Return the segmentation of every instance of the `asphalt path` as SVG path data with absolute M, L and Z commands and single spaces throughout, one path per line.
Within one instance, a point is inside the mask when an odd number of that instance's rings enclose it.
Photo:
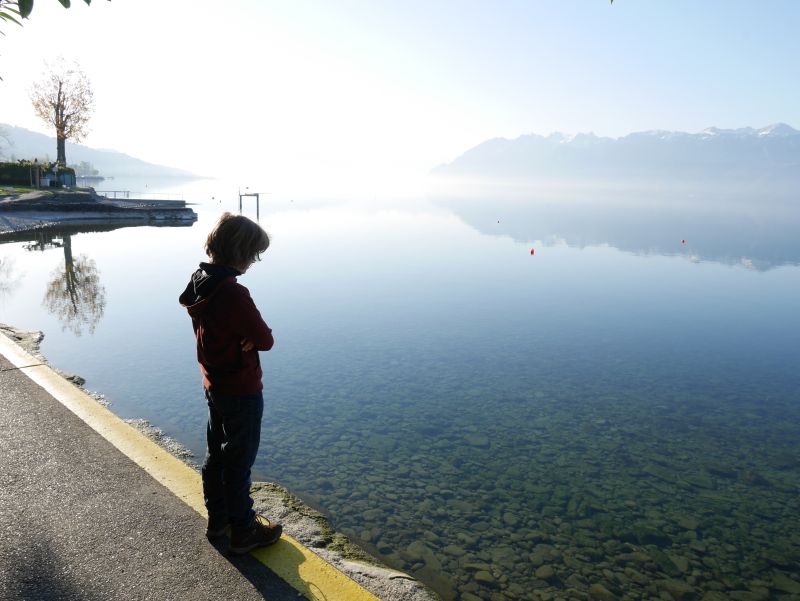
M 250 555 L 239 557 L 229 555 L 224 545 L 215 547 L 204 536 L 205 520 L 0 355 L 0 600 L 183 600 L 297 600 L 298 593 Z

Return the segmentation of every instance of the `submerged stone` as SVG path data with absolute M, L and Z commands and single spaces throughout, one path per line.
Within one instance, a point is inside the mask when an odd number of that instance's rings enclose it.
M 496 580 L 490 572 L 486 571 L 479 571 L 475 573 L 474 578 L 477 582 L 483 585 L 493 587 L 497 584 Z
M 661 571 L 670 576 L 679 576 L 683 571 L 675 563 L 669 555 L 658 549 L 652 549 L 648 553 Z
M 459 546 L 455 545 L 448 545 L 443 548 L 443 551 L 447 554 L 456 557 L 460 557 L 466 554 L 466 550 Z
M 483 448 L 488 448 L 490 445 L 490 441 L 488 437 L 484 435 L 476 434 L 469 434 L 465 436 L 465 442 L 469 445 L 474 447 Z
M 728 601 L 729 597 L 726 595 L 718 591 L 707 591 L 700 600 L 703 601 Z
M 677 524 L 682 528 L 689 530 L 695 530 L 699 527 L 699 522 L 696 518 L 689 516 L 683 515 L 678 517 Z
M 682 556 L 674 554 L 668 554 L 668 557 L 671 561 L 678 569 L 682 573 L 686 573 L 689 568 L 689 563 L 688 559 Z
M 774 588 L 783 592 L 794 594 L 800 594 L 800 582 L 794 580 L 782 572 L 776 572 L 773 573 L 773 579 L 772 583 Z
M 721 477 L 731 479 L 735 479 L 738 475 L 738 470 L 737 470 L 731 466 L 719 463 L 711 463 L 706 465 L 706 471 L 710 474 Z
M 535 573 L 535 577 L 545 581 L 549 581 L 555 578 L 556 575 L 554 569 L 549 565 L 543 565 L 536 569 Z
M 683 581 L 675 580 L 669 579 L 671 580 L 661 580 L 656 583 L 659 589 L 659 590 L 669 593 L 675 600 L 689 599 L 694 595 L 695 589 L 690 585 Z
M 601 601 L 614 601 L 618 598 L 601 584 L 597 583 L 591 585 L 588 592 L 589 598 L 594 600 Z
M 770 593 L 769 589 L 761 587 L 755 587 L 745 592 L 749 593 L 749 598 L 744 601 L 768 601 L 770 598 Z M 735 592 L 731 593 L 731 597 L 736 601 Z
M 634 525 L 627 530 L 620 533 L 619 538 L 624 541 L 641 545 L 655 545 L 661 547 L 665 547 L 671 545 L 672 541 L 671 537 L 661 530 L 653 526 L 646 522 L 641 522 Z

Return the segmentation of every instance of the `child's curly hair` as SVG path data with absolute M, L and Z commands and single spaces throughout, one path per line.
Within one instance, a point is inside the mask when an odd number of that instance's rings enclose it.
M 253 262 L 260 260 L 260 255 L 269 248 L 270 241 L 266 232 L 257 224 L 246 217 L 225 212 L 221 217 L 208 236 L 205 245 L 206 253 L 213 263 L 236 267 L 246 266 Z

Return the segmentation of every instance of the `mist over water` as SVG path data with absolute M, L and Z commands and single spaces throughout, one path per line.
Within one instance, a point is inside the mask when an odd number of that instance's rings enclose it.
M 476 178 L 467 183 L 440 181 L 433 196 L 437 203 L 451 210 L 480 232 L 490 235 L 506 235 L 519 242 L 539 240 L 547 245 L 562 244 L 575 248 L 607 245 L 626 252 L 683 257 L 689 260 L 738 264 L 758 270 L 800 263 L 800 199 L 797 185 L 779 181 L 761 185 L 751 182 L 744 183 L 684 182 L 679 185 L 655 184 L 627 180 L 620 184 L 586 181 L 532 183 L 521 180 L 497 180 Z
M 756 591 L 764 599 L 789 594 L 800 568 L 800 460 L 799 338 L 796 302 L 800 292 L 800 209 L 791 190 L 751 195 L 741 188 L 678 185 L 643 191 L 638 183 L 527 186 L 481 182 L 434 189 L 427 198 L 334 202 L 323 197 L 274 193 L 261 199 L 260 220 L 273 238 L 265 259 L 242 278 L 277 337 L 275 349 L 263 355 L 266 408 L 256 477 L 278 481 L 329 514 L 333 523 L 390 565 L 412 572 L 448 599 L 550 598 L 599 586 L 618 596 L 696 595 Z M 43 303 L 50 277 L 65 265 L 63 243 L 38 248 L 17 238 L 0 246 L 0 321 L 46 332 L 42 350 L 54 366 L 85 376 L 88 388 L 105 393 L 121 417 L 145 417 L 203 457 L 205 413 L 189 320 L 176 298 L 202 255 L 203 238 L 223 209 L 238 212 L 238 183 L 210 180 L 172 185 L 144 181 L 145 188 L 182 193 L 200 215 L 194 227 L 139 227 L 70 234 L 71 253 L 96 265 L 95 287 L 103 287 L 104 312 L 79 333 Z M 255 218 L 254 200 L 244 199 L 244 213 Z

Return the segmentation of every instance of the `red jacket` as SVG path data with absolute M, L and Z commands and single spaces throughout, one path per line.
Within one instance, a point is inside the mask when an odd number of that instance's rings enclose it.
M 274 341 L 271 330 L 264 321 L 245 287 L 237 283 L 236 276 L 242 274 L 231 268 L 214 264 L 200 263 L 200 269 L 195 272 L 179 300 L 191 317 L 196 339 L 197 357 L 202 375 L 203 386 L 208 390 L 222 394 L 239 395 L 255 394 L 262 390 L 262 374 L 258 351 L 268 351 L 273 347 Z M 246 352 L 240 347 L 244 338 L 253 343 L 254 349 Z

